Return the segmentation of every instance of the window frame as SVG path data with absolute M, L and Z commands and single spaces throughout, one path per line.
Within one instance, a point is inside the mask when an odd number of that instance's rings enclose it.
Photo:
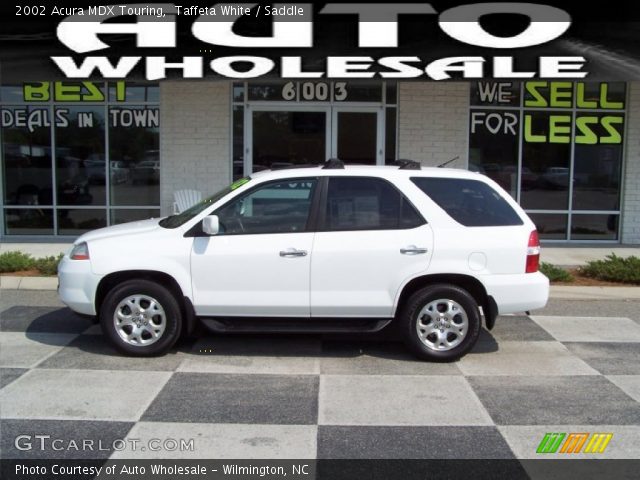
M 320 200 L 317 222 L 316 232 L 351 232 L 374 231 L 387 231 L 410 230 L 429 224 L 420 211 L 414 204 L 395 184 L 384 178 L 376 176 L 353 175 L 346 175 L 344 176 L 327 176 L 323 178 L 322 198 Z M 358 179 L 375 180 L 380 181 L 388 185 L 400 195 L 399 218 L 398 227 L 394 228 L 356 228 L 344 230 L 345 229 L 328 229 L 327 220 L 328 196 L 329 182 L 333 179 Z M 414 226 L 410 227 L 401 227 L 401 218 L 404 202 L 407 202 L 416 212 L 421 222 Z
M 287 182 L 292 183 L 306 181 L 315 181 L 316 183 L 311 195 L 311 202 L 305 228 L 302 230 L 294 232 L 275 232 L 235 233 L 223 233 L 214 236 L 226 237 L 235 236 L 261 235 L 292 234 L 314 232 L 317 215 L 318 201 L 319 203 L 322 178 L 317 176 L 307 176 L 303 177 L 281 178 L 259 183 L 241 194 L 233 197 L 210 213 L 204 216 L 218 215 L 219 210 L 229 206 L 232 202 L 239 201 L 257 191 L 270 185 Z M 202 231 L 202 221 L 198 221 L 194 226 L 185 233 L 184 237 L 210 237 Z
M 159 82 L 135 81 L 125 80 L 125 88 L 157 88 L 157 98 L 149 97 L 149 90 L 145 90 L 143 99 L 128 99 L 120 101 L 112 97 L 112 87 L 119 80 L 96 80 L 91 82 L 103 89 L 104 99 L 92 101 L 75 100 L 71 101 L 57 101 L 51 93 L 54 87 L 53 82 L 60 80 L 66 83 L 81 83 L 80 79 L 43 79 L 49 83 L 49 99 L 42 101 L 27 101 L 23 99 L 0 99 L 0 108 L 19 108 L 32 107 L 46 110 L 52 123 L 47 127 L 50 147 L 52 151 L 50 162 L 51 168 L 49 175 L 54 193 L 50 204 L 33 206 L 7 203 L 6 198 L 4 170 L 6 161 L 4 154 L 4 132 L 0 128 L 0 170 L 0 207 L 0 239 L 7 240 L 47 241 L 51 239 L 73 240 L 78 234 L 60 233 L 58 212 L 65 210 L 81 211 L 86 210 L 100 210 L 105 212 L 106 227 L 117 225 L 114 219 L 115 211 L 129 211 L 134 212 L 151 210 L 155 212 L 152 218 L 160 218 L 162 214 L 160 195 L 157 203 L 147 204 L 116 205 L 112 203 L 110 168 L 110 139 L 112 127 L 110 125 L 110 108 L 115 107 L 127 108 L 132 107 L 154 108 L 161 112 L 160 87 Z M 57 108 L 84 107 L 100 109 L 104 112 L 105 125 L 103 134 L 104 138 L 105 173 L 105 202 L 93 205 L 84 205 L 62 204 L 58 202 L 56 136 L 55 113 Z M 52 213 L 53 220 L 51 233 L 36 233 L 10 232 L 7 216 L 8 210 L 41 210 Z M 0 83 L 0 87 L 19 87 L 23 89 L 25 84 L 38 82 L 23 81 L 23 82 Z M 159 123 L 158 128 L 158 149 L 161 150 L 161 127 Z M 85 233 L 94 229 L 90 228 Z
M 571 107 L 562 108 L 554 107 L 534 107 L 525 105 L 525 83 L 536 79 L 511 80 L 519 85 L 518 89 L 520 97 L 518 102 L 507 106 L 473 103 L 473 91 L 470 91 L 468 106 L 469 119 L 473 111 L 482 111 L 493 110 L 510 111 L 519 115 L 519 139 L 517 189 L 515 200 L 523 209 L 528 216 L 541 215 L 566 215 L 565 229 L 567 233 L 561 238 L 545 238 L 541 231 L 541 242 L 551 244 L 596 244 L 601 245 L 622 243 L 625 220 L 624 204 L 627 187 L 625 183 L 625 171 L 628 160 L 627 155 L 629 116 L 631 109 L 631 89 L 629 80 L 605 80 L 583 79 L 571 80 L 571 84 L 584 83 L 591 83 L 599 85 L 606 83 L 621 83 L 625 85 L 624 105 L 623 109 L 597 108 L 579 108 L 573 95 Z M 561 110 L 572 116 L 571 145 L 569 173 L 569 197 L 567 207 L 562 209 L 547 209 L 525 208 L 521 205 L 522 175 L 523 163 L 523 145 L 522 132 L 525 110 L 531 111 L 548 112 Z M 575 122 L 577 115 L 616 113 L 624 115 L 625 119 L 622 135 L 622 147 L 620 168 L 621 172 L 618 196 L 619 209 L 614 210 L 579 210 L 573 208 L 573 182 L 575 175 Z M 589 239 L 575 238 L 572 234 L 573 219 L 582 215 L 588 215 L 617 216 L 616 240 L 593 238 Z M 467 121 L 467 142 L 470 142 L 471 128 L 470 121 Z M 492 80 L 479 80 L 488 84 L 492 82 L 503 83 L 500 79 Z M 550 83 L 561 81 L 561 79 L 546 79 Z M 479 82 L 471 82 L 470 89 L 474 85 Z

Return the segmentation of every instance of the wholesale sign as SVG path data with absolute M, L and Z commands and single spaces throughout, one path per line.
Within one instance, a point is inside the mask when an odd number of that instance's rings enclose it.
M 161 80 L 173 74 L 183 78 L 200 78 L 211 75 L 237 79 L 252 79 L 268 75 L 289 79 L 302 78 L 342 78 L 423 79 L 444 80 L 452 78 L 583 78 L 588 75 L 583 55 L 540 55 L 534 68 L 518 69 L 512 52 L 522 49 L 541 46 L 562 37 L 572 25 L 571 15 L 565 10 L 548 5 L 522 2 L 472 3 L 439 10 L 431 4 L 421 2 L 372 4 L 330 3 L 315 11 L 312 3 L 263 5 L 221 3 L 207 8 L 170 4 L 72 8 L 44 11 L 43 15 L 64 16 L 56 28 L 57 39 L 67 50 L 67 55 L 51 55 L 50 59 L 67 78 L 83 79 L 94 76 L 110 79 L 125 78 L 140 69 L 147 80 Z M 434 58 L 430 55 L 398 55 L 393 52 L 401 47 L 403 19 L 408 17 L 430 19 L 432 31 L 423 31 L 426 38 L 435 34 L 473 50 L 486 49 L 496 54 L 489 56 L 474 54 Z M 317 24 L 335 19 L 349 19 L 340 24 L 345 33 L 357 28 L 357 37 L 350 42 L 354 55 L 325 55 L 319 65 L 305 65 L 305 51 L 321 50 L 323 46 L 313 34 Z M 481 18 L 492 15 L 519 15 L 529 20 L 522 31 L 505 35 L 494 34 L 483 26 Z M 207 55 L 171 55 L 186 34 L 202 46 Z M 271 33 L 259 36 L 237 33 L 242 24 L 267 21 L 271 26 Z M 134 36 L 137 48 L 130 54 L 122 55 L 114 45 L 113 39 L 123 35 Z M 246 51 L 241 54 L 217 55 L 221 49 Z M 162 55 L 147 53 L 151 51 L 163 51 Z M 291 56 L 290 51 L 303 52 Z M 260 55 L 266 48 L 269 55 Z

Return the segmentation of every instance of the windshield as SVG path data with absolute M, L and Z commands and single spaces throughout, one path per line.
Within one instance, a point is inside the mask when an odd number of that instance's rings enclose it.
M 240 179 L 209 197 L 203 200 L 184 211 L 176 215 L 169 216 L 159 222 L 159 226 L 170 229 L 177 228 L 190 220 L 234 190 L 248 183 L 250 179 L 245 177 Z

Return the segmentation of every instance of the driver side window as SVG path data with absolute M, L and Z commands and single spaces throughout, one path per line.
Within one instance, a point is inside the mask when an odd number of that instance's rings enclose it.
M 228 235 L 239 234 L 292 233 L 305 231 L 311 207 L 312 198 L 317 184 L 317 179 L 306 178 L 304 179 L 289 179 L 268 183 L 250 192 L 235 199 L 215 212 L 220 222 L 220 233 Z

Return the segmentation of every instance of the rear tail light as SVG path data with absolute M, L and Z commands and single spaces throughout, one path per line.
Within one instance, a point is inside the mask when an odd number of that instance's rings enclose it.
M 537 272 L 539 268 L 540 248 L 539 238 L 537 230 L 533 230 L 530 235 L 528 242 L 526 262 L 526 268 L 525 273 L 533 273 Z
M 70 254 L 70 258 L 73 260 L 89 260 L 90 256 L 89 257 L 89 252 L 87 244 L 83 242 L 74 246 Z

